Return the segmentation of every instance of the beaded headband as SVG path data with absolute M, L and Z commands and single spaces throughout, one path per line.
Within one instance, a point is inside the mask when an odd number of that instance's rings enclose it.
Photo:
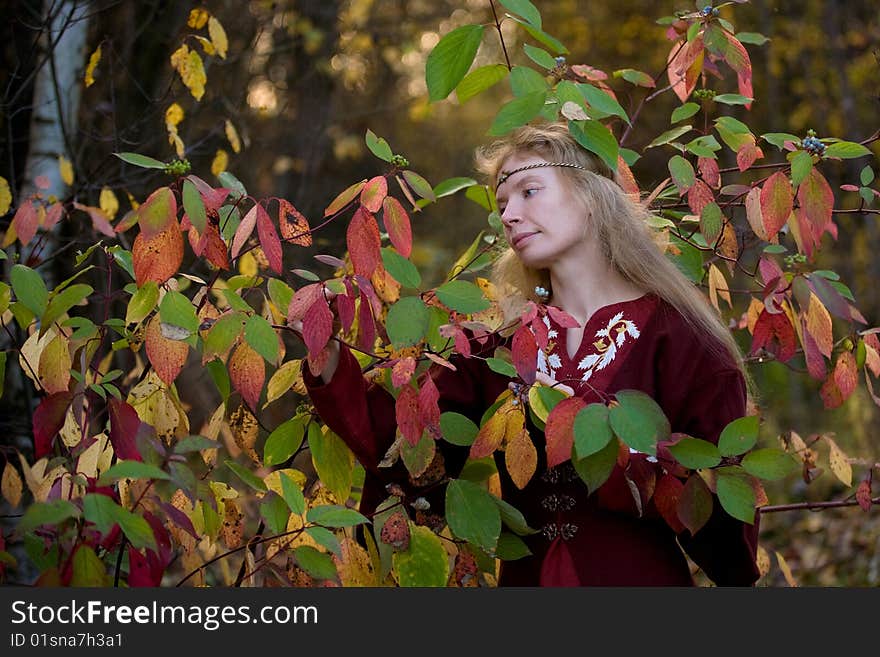
M 499 179 L 496 185 L 496 189 L 502 185 L 513 174 L 526 170 L 543 167 L 564 167 L 575 168 L 583 170 L 588 170 L 587 168 L 578 164 L 572 163 L 542 162 L 524 166 L 511 171 L 502 171 Z

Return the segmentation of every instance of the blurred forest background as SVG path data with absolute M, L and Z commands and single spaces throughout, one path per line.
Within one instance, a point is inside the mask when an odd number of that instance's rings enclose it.
M 126 190 L 139 201 L 163 179 L 163 173 L 125 167 L 111 153 L 130 150 L 167 161 L 176 157 L 165 130 L 165 109 L 176 100 L 186 113 L 178 128 L 194 173 L 207 178 L 219 148 L 228 153 L 229 167 L 254 197 L 278 196 L 290 200 L 316 226 L 330 200 L 350 183 L 379 174 L 383 166 L 363 144 L 367 128 L 384 138 L 433 184 L 454 176 L 474 176 L 472 150 L 485 141 L 490 119 L 510 94 L 505 84 L 462 105 L 453 99 L 429 105 L 424 78 L 426 57 L 441 35 L 462 24 L 492 20 L 488 0 L 215 0 L 204 6 L 223 23 L 230 42 L 227 59 L 208 58 L 206 96 L 196 103 L 168 62 L 183 38 L 192 2 L 97 0 L 80 4 L 79 22 L 86 28 L 77 81 L 80 104 L 77 116 L 67 116 L 63 136 L 77 176 L 71 193 L 81 204 L 96 205 L 103 186 Z M 864 140 L 880 128 L 880 8 L 875 0 L 758 0 L 722 10 L 739 31 L 760 32 L 770 39 L 762 45 L 747 44 L 753 62 L 756 101 L 749 112 L 738 106 L 723 111 L 745 119 L 756 134 L 773 131 Z M 569 64 L 587 64 L 608 72 L 629 66 L 654 75 L 663 69 L 669 45 L 655 19 L 693 6 L 688 2 L 633 0 L 597 1 L 538 0 L 545 28 L 570 48 Z M 820 512 L 794 511 L 762 517 L 762 546 L 782 554 L 800 585 L 880 585 L 880 519 L 851 507 Z M 753 367 L 765 412 L 764 441 L 792 429 L 803 437 L 834 431 L 843 450 L 878 462 L 879 410 L 862 387 L 839 409 L 823 412 L 817 382 L 776 362 Z M 5 0 L 0 53 L 0 174 L 10 181 L 14 199 L 25 186 L 36 73 L 46 58 L 36 41 L 51 0 Z M 453 262 L 486 224 L 486 212 L 460 194 L 446 198 L 413 216 L 414 260 L 427 287 L 440 283 Z M 836 244 L 826 240 L 819 264 L 840 274 L 873 327 L 880 321 L 880 228 L 877 215 L 839 215 L 840 237 Z M 30 444 L 30 399 L 9 380 L 20 375 L 10 361 L 6 393 L 0 401 L 0 430 L 9 443 Z M 827 475 L 807 488 L 795 477 L 768 491 L 772 503 L 838 499 L 850 492 Z M 311 250 L 290 251 L 285 263 L 329 276 L 332 271 L 312 259 L 313 254 L 344 252 L 344 223 L 321 229 Z M 639 150 L 666 128 L 678 99 L 667 93 L 646 107 L 627 146 Z M 60 281 L 76 253 L 97 240 L 81 213 L 61 228 L 62 251 L 41 269 L 54 268 Z M 664 158 L 650 150 L 633 168 L 642 190 L 649 191 L 667 176 Z M 847 160 L 823 169 L 833 187 L 856 180 L 866 160 Z M 198 413 L 200 389 L 213 385 L 203 370 L 178 383 L 182 398 Z M 82 87 L 82 72 L 88 57 L 100 43 L 103 55 L 92 86 Z M 624 107 L 632 113 L 644 90 L 612 82 Z M 487 38 L 475 64 L 503 62 L 500 45 Z M 240 152 L 233 151 L 223 129 L 229 119 L 242 139 Z M 858 194 L 839 192 L 837 207 L 858 207 Z M 775 565 L 760 584 L 785 585 L 783 574 Z M 504 33 L 510 45 L 522 34 L 507 20 Z M 717 81 L 718 90 L 735 91 L 735 80 Z M 769 162 L 782 158 L 776 149 L 764 143 Z M 726 149 L 719 165 L 736 165 Z M 0 232 L 8 226 L 12 213 L 0 219 Z M 746 309 L 735 300 L 733 319 Z

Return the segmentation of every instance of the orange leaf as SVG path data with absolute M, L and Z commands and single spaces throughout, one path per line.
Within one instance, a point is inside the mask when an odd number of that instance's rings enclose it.
M 515 485 L 521 490 L 528 484 L 534 474 L 537 467 L 537 451 L 527 431 L 524 426 L 516 435 L 508 439 L 505 451 L 505 465 Z
M 229 270 L 229 265 L 228 252 L 227 247 L 215 225 L 208 223 L 200 238 L 198 245 L 200 250 L 211 263 L 220 269 Z
M 760 203 L 762 220 L 768 239 L 772 239 L 787 221 L 792 211 L 793 201 L 793 192 L 788 178 L 783 172 L 776 172 L 766 181 L 761 190 Z
M 15 231 L 22 245 L 27 245 L 35 236 L 39 221 L 39 216 L 36 209 L 36 204 L 32 201 L 27 201 L 19 207 L 14 216 L 12 222 Z
M 417 390 L 410 385 L 406 385 L 401 390 L 397 398 L 395 405 L 395 409 L 396 421 L 399 429 L 404 438 L 410 446 L 415 447 L 420 441 L 423 429 L 419 411 L 419 399 Z
M 374 217 L 362 207 L 356 211 L 348 227 L 346 238 L 351 260 L 356 274 L 369 278 L 381 261 L 381 243 L 378 226 Z
M 242 340 L 236 348 L 229 361 L 229 374 L 231 383 L 252 410 L 256 411 L 265 379 L 265 366 L 263 357 Z
M 260 204 L 256 204 L 250 209 L 242 219 L 237 229 L 233 238 L 231 255 L 233 259 L 237 258 L 243 247 L 251 235 L 256 224 L 258 208 Z
M 360 195 L 360 203 L 371 213 L 376 213 L 382 208 L 383 202 L 387 195 L 388 191 L 386 178 L 383 176 L 376 176 L 367 182 L 363 188 Z
M 285 241 L 301 246 L 311 246 L 313 241 L 308 220 L 290 203 L 283 199 L 279 199 L 279 224 L 282 236 Z
M 640 200 L 640 190 L 637 182 L 630 168 L 621 156 L 618 156 L 617 169 L 617 178 L 622 189 L 636 201 Z
M 501 446 L 507 430 L 507 416 L 514 408 L 512 404 L 513 398 L 511 397 L 504 403 L 497 410 L 480 429 L 470 449 L 469 458 L 474 459 L 484 458 L 491 455 Z
M 159 315 L 155 314 L 147 327 L 145 334 L 145 346 L 147 357 L 161 380 L 169 385 L 174 381 L 182 369 L 187 359 L 188 353 L 188 346 L 186 342 L 173 340 L 164 337 L 161 332 Z
M 704 47 L 702 35 L 698 35 L 692 42 L 675 42 L 667 58 L 667 73 L 671 88 L 681 101 L 685 102 L 695 88 L 699 75 L 702 71 L 704 58 Z
M 282 273 L 282 252 L 281 243 L 277 232 L 268 214 L 260 204 L 257 204 L 257 219 L 256 219 L 258 235 L 261 247 L 269 262 L 269 266 L 277 273 Z
M 551 468 L 571 458 L 574 437 L 573 432 L 573 423 L 578 412 L 587 405 L 580 397 L 573 396 L 560 401 L 548 415 L 545 427 L 546 445 L 547 467 Z
M 172 223 L 176 223 L 177 211 L 177 203 L 173 192 L 167 187 L 162 187 L 153 192 L 137 209 L 138 221 L 143 235 L 148 238 L 168 229 Z
M 685 485 L 677 478 L 667 473 L 657 482 L 653 497 L 654 503 L 656 508 L 672 530 L 676 533 L 682 533 L 686 528 L 678 518 L 677 509 L 678 503 Z
M 737 164 L 740 171 L 744 171 L 751 167 L 755 160 L 763 157 L 764 155 L 762 149 L 755 144 L 753 140 L 750 142 L 742 145 L 737 152 Z
M 834 379 L 844 401 L 854 392 L 858 382 L 858 371 L 855 358 L 851 351 L 844 351 L 839 354 L 833 374 Z
M 366 183 L 365 180 L 353 184 L 337 196 L 327 207 L 324 212 L 325 217 L 335 214 L 346 206 L 359 195 Z
M 810 292 L 808 307 L 806 311 L 806 328 L 815 341 L 819 350 L 825 357 L 830 358 L 833 345 L 832 324 L 831 316 L 825 307 L 819 299 L 814 293 Z
M 147 280 L 152 280 L 161 285 L 177 272 L 183 259 L 183 237 L 175 219 L 169 227 L 148 238 L 142 233 L 137 236 L 132 248 L 133 264 L 137 284 L 140 288 Z
M 837 408 L 843 404 L 844 399 L 841 391 L 837 385 L 833 371 L 827 378 L 821 388 L 820 393 L 825 409 L 832 409 Z
M 387 195 L 383 202 L 383 221 L 391 242 L 397 251 L 405 258 L 409 258 L 412 248 L 412 234 L 409 216 L 398 200 Z

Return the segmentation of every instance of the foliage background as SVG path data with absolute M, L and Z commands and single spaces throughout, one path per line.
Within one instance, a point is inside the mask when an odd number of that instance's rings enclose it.
M 222 21 L 229 37 L 229 58 L 208 67 L 208 92 L 200 104 L 189 96 L 167 62 L 186 29 L 190 4 L 157 0 L 121 2 L 93 1 L 87 49 L 103 43 L 104 55 L 93 85 L 84 91 L 79 120 L 68 136 L 77 176 L 74 192 L 79 202 L 97 206 L 101 187 L 125 188 L 138 199 L 161 182 L 162 173 L 127 171 L 110 153 L 132 150 L 166 160 L 175 157 L 164 130 L 164 109 L 174 98 L 187 112 L 179 130 L 195 172 L 207 172 L 219 148 L 229 152 L 230 167 L 255 197 L 276 196 L 290 199 L 310 219 L 319 217 L 328 201 L 351 182 L 375 175 L 377 162 L 363 144 L 368 127 L 409 158 L 432 185 L 453 175 L 473 175 L 472 154 L 506 92 L 499 87 L 457 108 L 455 100 L 429 105 L 424 80 L 425 59 L 442 34 L 462 24 L 491 20 L 486 0 L 402 0 L 212 1 L 204 5 Z M 748 45 L 755 72 L 755 103 L 746 120 L 757 129 L 837 136 L 859 142 L 876 131 L 880 91 L 880 11 L 872 0 L 758 0 L 736 8 L 736 27 L 771 37 L 763 46 Z M 814 513 L 797 511 L 762 518 L 762 545 L 781 552 L 801 585 L 877 585 L 880 581 L 880 522 L 875 514 L 848 508 Z M 569 63 L 585 63 L 607 71 L 630 66 L 653 73 L 663 68 L 668 47 L 656 18 L 682 8 L 681 3 L 622 0 L 585 3 L 561 0 L 539 3 L 546 29 L 570 47 Z M 842 448 L 877 462 L 878 410 L 862 387 L 839 409 L 823 412 L 818 404 L 818 384 L 777 362 L 753 367 L 763 406 L 773 409 L 764 436 L 792 428 L 803 436 L 834 431 Z M 33 46 L 43 7 L 40 1 L 11 2 L 1 44 L 0 174 L 12 182 L 21 179 L 31 111 L 31 75 L 40 58 Z M 435 285 L 485 222 L 485 211 L 458 194 L 413 215 L 414 261 L 428 286 Z M 841 238 L 817 264 L 835 271 L 850 285 L 859 308 L 870 319 L 879 317 L 880 233 L 876 215 L 838 216 Z M 27 449 L 31 440 L 29 420 L 34 401 L 10 380 L 20 375 L 10 365 L 6 394 L 0 401 L 0 433 L 8 444 Z M 194 429 L 217 404 L 209 376 L 198 365 L 186 369 L 177 384 Z M 310 255 L 344 252 L 344 224 L 338 222 L 317 233 L 313 250 L 297 250 L 285 264 L 329 275 Z M 808 488 L 791 479 L 768 491 L 772 502 L 833 499 L 844 491 L 827 476 Z M 95 237 L 65 221 L 61 242 L 67 248 L 52 264 L 57 272 L 70 271 L 73 254 L 90 246 Z M 669 94 L 646 109 L 639 134 L 655 135 L 667 128 L 675 97 Z M 660 152 L 639 161 L 633 170 L 643 190 L 650 190 L 668 175 Z M 862 161 L 847 160 L 824 170 L 833 188 L 857 177 Z M 234 154 L 223 132 L 226 118 L 236 125 L 244 147 Z M 488 38 L 475 64 L 503 60 Z M 786 582 L 776 567 L 760 583 L 773 586 Z M 513 46 L 518 34 L 508 22 L 505 36 Z M 733 166 L 731 153 L 725 150 L 719 166 Z M 630 111 L 637 97 L 621 96 L 621 103 Z M 856 207 L 857 194 L 843 199 Z M 12 217 L 0 219 L 1 231 Z

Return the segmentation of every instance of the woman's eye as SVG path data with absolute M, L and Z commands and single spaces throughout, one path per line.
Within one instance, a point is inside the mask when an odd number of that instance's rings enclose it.
M 529 188 L 524 190 L 523 191 L 523 196 L 527 198 L 533 195 L 533 193 L 538 191 L 538 189 L 536 188 Z

